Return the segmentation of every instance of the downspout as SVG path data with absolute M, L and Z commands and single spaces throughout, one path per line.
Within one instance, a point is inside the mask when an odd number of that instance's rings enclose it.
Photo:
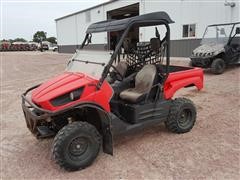
M 76 49 L 78 49 L 78 26 L 77 19 L 77 15 L 75 15 L 75 23 L 76 37 Z
M 224 6 L 229 6 L 230 8 L 230 22 L 234 21 L 233 20 L 233 9 L 236 5 L 236 3 L 232 1 L 233 2 L 227 2 L 229 1 L 225 0 Z
M 146 13 L 145 4 L 145 0 L 140 0 L 140 2 L 141 12 L 139 9 L 139 15 L 145 14 Z M 143 29 L 141 33 L 139 33 L 139 41 L 140 39 L 145 41 L 145 38 L 146 30 L 144 26 Z

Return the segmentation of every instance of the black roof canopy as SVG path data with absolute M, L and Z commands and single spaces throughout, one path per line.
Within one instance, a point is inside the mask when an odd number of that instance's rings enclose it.
M 153 12 L 155 13 L 151 13 L 133 17 L 119 20 L 111 20 L 98 22 L 90 25 L 87 30 L 86 33 L 94 33 L 101 32 L 118 31 L 123 30 L 127 28 L 132 25 L 145 26 L 149 26 L 160 25 L 165 23 L 167 24 L 174 23 L 166 12 Z

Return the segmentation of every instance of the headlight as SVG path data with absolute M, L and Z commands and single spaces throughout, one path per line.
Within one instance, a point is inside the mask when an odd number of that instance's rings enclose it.
M 80 89 L 78 89 L 74 91 L 72 91 L 69 95 L 71 96 L 69 96 L 71 100 L 71 101 L 75 101 L 75 100 L 79 99 L 82 93 L 82 89 L 83 90 L 81 87 Z
M 79 88 L 69 93 L 67 93 L 63 95 L 59 96 L 55 98 L 50 101 L 53 106 L 61 106 L 71 102 L 79 99 L 80 98 L 84 88 L 82 87 L 80 88 Z

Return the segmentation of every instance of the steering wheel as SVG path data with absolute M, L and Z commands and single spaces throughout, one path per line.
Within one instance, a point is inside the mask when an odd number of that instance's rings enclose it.
M 121 81 L 123 81 L 124 77 L 123 76 L 118 70 L 115 66 L 111 65 L 111 68 L 113 68 L 113 70 L 114 71 L 110 72 L 110 76 L 113 78 L 116 78 L 116 80 Z

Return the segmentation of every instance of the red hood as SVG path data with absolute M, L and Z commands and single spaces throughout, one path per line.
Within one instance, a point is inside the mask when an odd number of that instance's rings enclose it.
M 37 88 L 32 91 L 32 101 L 37 104 L 39 104 L 41 102 L 47 101 L 64 94 L 72 91 L 85 85 L 90 83 L 94 83 L 96 80 L 90 77 L 85 75 L 86 74 L 78 73 L 67 72 L 65 73 L 53 78 L 42 84 Z

